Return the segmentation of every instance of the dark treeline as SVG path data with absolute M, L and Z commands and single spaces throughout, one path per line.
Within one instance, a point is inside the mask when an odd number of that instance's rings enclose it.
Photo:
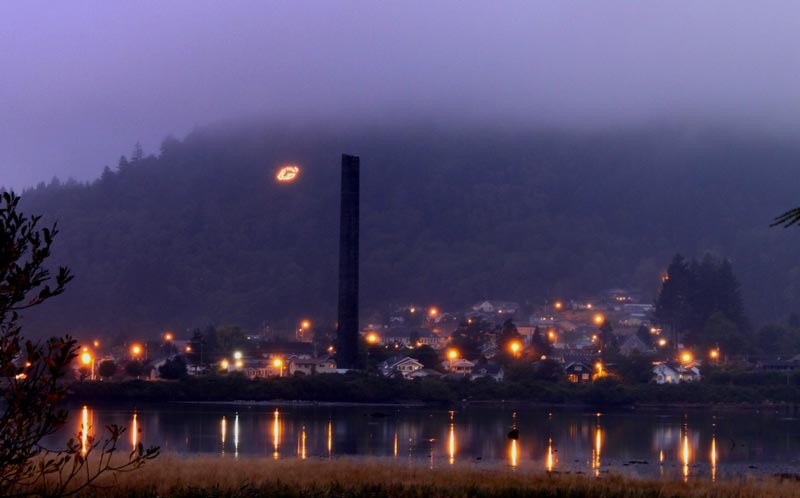
M 342 151 L 362 157 L 362 307 L 365 321 L 394 303 L 412 302 L 459 308 L 483 298 L 512 299 L 531 304 L 546 298 L 582 296 L 611 287 L 634 287 L 655 298 L 666 264 L 677 251 L 690 256 L 708 253 L 732 259 L 741 282 L 747 311 L 755 323 L 781 320 L 800 307 L 800 263 L 795 255 L 800 239 L 796 231 L 767 228 L 771 219 L 797 201 L 796 168 L 800 161 L 800 146 L 779 141 L 677 128 L 656 128 L 598 133 L 466 131 L 445 131 L 429 127 L 333 133 L 255 125 L 197 130 L 182 140 L 167 138 L 156 155 L 137 150 L 89 184 L 50 182 L 24 192 L 24 209 L 58 220 L 61 230 L 54 257 L 72 267 L 76 277 L 67 293 L 33 324 L 43 333 L 130 334 L 231 323 L 253 330 L 268 322 L 273 328 L 291 330 L 302 316 L 314 319 L 316 324 L 332 324 L 335 319 L 339 158 Z M 302 165 L 300 180 L 289 186 L 274 182 L 276 168 L 287 161 Z
M 678 254 L 674 257 L 663 277 L 663 284 L 656 301 L 655 320 L 667 328 L 673 344 L 684 343 L 692 347 L 706 349 L 723 347 L 727 354 L 740 354 L 753 351 L 753 338 L 750 324 L 745 312 L 739 283 L 733 272 L 731 263 L 726 259 L 718 261 L 708 254 L 701 259 L 688 261 Z

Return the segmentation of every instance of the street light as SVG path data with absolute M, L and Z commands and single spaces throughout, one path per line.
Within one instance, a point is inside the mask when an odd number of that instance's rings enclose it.
M 515 357 L 518 357 L 520 351 L 522 347 L 519 341 L 512 341 L 509 346 L 511 351 Z
M 605 318 L 601 313 L 600 315 L 599 313 L 594 315 L 593 320 L 596 325 L 598 325 L 598 326 L 603 324 L 605 320 Z
M 93 341 L 93 345 L 95 348 L 99 348 L 100 346 L 100 341 L 96 339 Z
M 170 332 L 165 332 L 163 337 L 166 342 L 169 342 L 173 340 L 174 338 L 173 334 Z
M 716 360 L 718 359 L 720 354 L 719 349 L 712 349 L 709 354 L 709 355 L 712 360 Z
M 598 361 L 595 365 L 595 367 L 597 371 L 597 376 L 603 376 L 604 373 L 603 368 L 603 363 Z
M 237 360 L 241 360 L 243 357 L 243 353 L 240 351 L 235 351 L 233 354 L 234 359 Z
M 693 359 L 693 355 L 688 351 L 681 353 L 681 361 L 685 364 L 691 363 Z
M 244 364 L 243 360 L 241 359 L 236 359 L 235 363 L 235 367 L 236 369 L 240 369 L 243 368 Z
M 667 340 L 664 338 L 660 338 L 658 341 L 658 345 L 661 347 L 663 347 L 667 345 Z
M 563 303 L 560 301 L 556 301 L 554 304 L 554 308 L 557 310 L 561 310 L 563 307 Z
M 273 361 L 273 365 L 274 367 L 279 369 L 279 377 L 283 377 L 283 362 L 281 358 L 275 358 Z
M 308 320 L 303 320 L 301 323 L 301 327 L 303 330 L 307 330 L 310 329 L 311 325 L 311 322 Z
M 222 369 L 227 371 L 229 368 L 230 364 L 228 360 L 227 359 L 223 359 L 220 363 L 221 370 Z
M 447 351 L 448 365 L 448 370 L 452 370 L 452 364 L 454 360 L 458 359 L 459 355 L 458 351 L 456 349 L 452 348 Z
M 377 344 L 379 341 L 379 337 L 376 333 L 372 332 L 371 332 L 367 334 L 366 339 L 369 344 Z
M 439 312 L 438 308 L 434 307 L 431 307 L 428 312 L 428 314 L 430 318 L 435 318 L 437 315 L 438 317 Z
M 143 351 L 143 349 L 141 345 L 137 344 L 133 344 L 131 347 L 130 352 L 133 357 L 137 357 L 141 355 Z
M 94 358 L 92 354 L 85 348 L 81 355 L 80 359 L 82 364 L 90 368 L 90 380 L 94 380 L 95 375 L 94 370 Z

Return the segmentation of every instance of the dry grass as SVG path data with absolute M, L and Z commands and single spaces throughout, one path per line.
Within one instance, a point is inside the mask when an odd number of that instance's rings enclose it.
M 642 481 L 611 475 L 598 478 L 574 475 L 548 475 L 540 471 L 522 469 L 481 469 L 474 466 L 456 466 L 432 470 L 420 464 L 405 464 L 381 459 L 279 460 L 256 458 L 183 457 L 164 455 L 137 472 L 116 476 L 116 486 L 86 491 L 82 496 L 119 497 L 159 496 L 164 497 L 205 496 L 210 497 L 246 497 L 269 496 L 298 497 L 395 497 L 399 498 L 448 497 L 607 497 L 739 497 L 743 498 L 800 497 L 800 482 L 770 478 L 723 483 Z

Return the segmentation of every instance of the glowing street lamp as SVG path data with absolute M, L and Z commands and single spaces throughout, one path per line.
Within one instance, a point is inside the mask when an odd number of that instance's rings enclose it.
M 667 339 L 663 338 L 660 338 L 658 341 L 658 345 L 661 347 L 665 347 L 667 344 Z
M 142 346 L 138 344 L 135 344 L 131 346 L 130 352 L 133 357 L 138 357 L 142 355 L 143 350 Z
M 681 354 L 681 361 L 685 364 L 691 363 L 693 359 L 693 355 L 688 351 L 686 351 Z
M 174 339 L 174 335 L 170 332 L 165 332 L 163 336 L 164 341 L 169 342 L 173 340 Z
M 518 357 L 520 352 L 522 348 L 522 346 L 519 341 L 512 341 L 509 346 L 511 351 L 515 357 Z
M 95 348 L 99 348 L 100 346 L 100 341 L 96 339 L 93 341 L 93 345 Z
M 594 315 L 593 320 L 595 324 L 599 326 L 603 324 L 605 322 L 605 318 L 601 313 L 600 315 L 599 313 Z
M 229 369 L 230 365 L 230 364 L 229 360 L 225 359 L 222 359 L 220 363 L 220 368 L 227 371 Z
M 82 353 L 81 352 L 80 359 L 82 364 L 90 369 L 90 379 L 94 380 L 95 376 L 94 367 L 94 358 L 92 354 L 88 351 L 85 347 Z
M 439 315 L 439 311 L 438 308 L 434 307 L 431 307 L 428 312 L 428 314 L 430 318 L 434 318 L 438 316 Z
M 236 369 L 242 369 L 244 365 L 244 363 L 242 359 L 236 359 L 235 364 L 234 364 Z
M 243 353 L 240 351 L 235 351 L 233 354 L 234 359 L 237 360 L 241 360 L 243 357 Z
M 452 362 L 459 358 L 459 354 L 457 350 L 453 348 L 452 348 L 448 350 L 446 354 L 448 359 L 448 370 L 452 370 Z
M 379 341 L 379 337 L 375 332 L 371 332 L 367 334 L 366 339 L 368 343 L 373 345 L 378 343 Z
M 598 361 L 595 365 L 596 371 L 596 375 L 599 376 L 604 376 L 603 363 Z
M 554 304 L 554 308 L 557 310 L 559 310 L 563 309 L 563 303 L 560 301 L 556 301 Z
M 310 329 L 311 325 L 311 322 L 308 320 L 303 320 L 301 323 L 301 329 L 306 330 Z
M 715 361 L 719 359 L 720 354 L 719 349 L 712 349 L 709 354 L 710 358 Z
M 273 366 L 278 369 L 279 369 L 279 377 L 283 377 L 283 362 L 281 358 L 275 358 L 273 361 Z

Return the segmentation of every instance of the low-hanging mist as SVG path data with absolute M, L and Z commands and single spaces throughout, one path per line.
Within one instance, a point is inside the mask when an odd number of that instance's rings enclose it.
M 245 125 L 198 129 L 182 140 L 166 138 L 158 155 L 130 157 L 89 184 L 55 182 L 24 192 L 25 209 L 59 222 L 55 259 L 72 267 L 76 276 L 66 293 L 29 324 L 40 334 L 62 333 L 126 335 L 230 322 L 255 330 L 267 323 L 280 330 L 304 316 L 331 325 L 335 319 L 338 224 L 338 160 L 343 151 L 362 157 L 362 308 L 365 320 L 400 303 L 436 304 L 446 309 L 464 307 L 482 298 L 510 299 L 532 304 L 547 298 L 583 297 L 610 287 L 633 287 L 654 298 L 661 274 L 675 252 L 693 255 L 709 252 L 731 259 L 742 283 L 744 297 L 755 323 L 781 319 L 800 308 L 800 266 L 795 255 L 800 239 L 796 231 L 768 228 L 771 218 L 799 199 L 794 183 L 800 145 L 739 134 L 671 126 L 587 133 L 534 130 L 508 132 L 473 129 L 452 131 L 426 126 L 388 127 L 342 133 L 250 123 Z M 290 161 L 303 168 L 297 182 L 282 185 L 273 178 L 278 167 Z

